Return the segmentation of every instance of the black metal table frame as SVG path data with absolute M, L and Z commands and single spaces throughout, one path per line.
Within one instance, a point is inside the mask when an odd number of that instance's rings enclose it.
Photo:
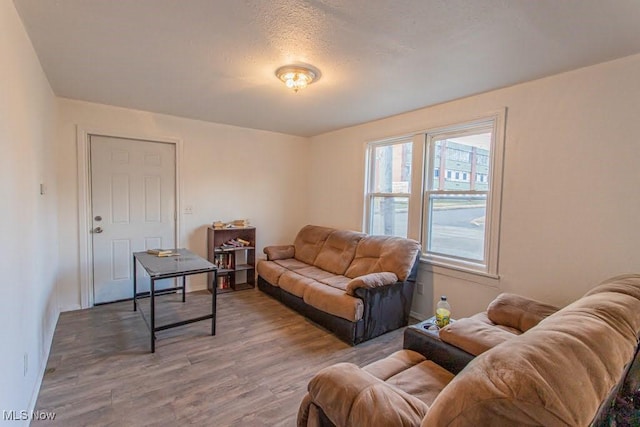
M 150 323 L 146 318 L 143 311 L 140 310 L 141 316 L 150 331 L 150 341 L 151 353 L 155 353 L 155 332 L 177 327 L 204 320 L 211 319 L 211 335 L 215 336 L 216 305 L 217 293 L 217 268 L 193 270 L 177 273 L 153 275 L 147 271 L 150 277 L 150 292 L 145 292 L 137 293 L 137 265 L 138 261 L 134 252 L 133 257 L 133 309 L 137 312 L 137 298 L 150 298 Z M 182 289 L 182 303 L 186 302 L 186 276 L 197 274 L 208 273 L 213 272 L 212 301 L 212 310 L 211 314 L 197 317 L 159 326 L 155 326 L 155 296 L 169 293 Z M 175 278 L 182 277 L 182 287 L 174 288 L 155 292 L 155 281 L 170 278 Z M 141 266 L 146 270 L 145 266 L 141 262 Z

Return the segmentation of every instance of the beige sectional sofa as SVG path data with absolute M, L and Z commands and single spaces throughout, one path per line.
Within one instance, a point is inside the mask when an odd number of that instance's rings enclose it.
M 484 350 L 456 375 L 430 360 L 428 355 L 405 349 L 362 368 L 349 363 L 341 363 L 321 370 L 310 382 L 298 414 L 298 426 L 434 426 L 536 425 L 545 426 L 640 425 L 637 401 L 640 396 L 640 356 L 638 350 L 638 337 L 640 333 L 640 275 L 628 275 L 614 278 L 594 288 L 577 301 L 557 311 L 552 306 L 540 307 L 542 316 L 529 316 L 528 310 L 501 308 L 502 323 L 517 325 L 522 334 L 513 333 L 496 345 Z
M 420 244 L 413 240 L 388 236 L 372 236 L 357 232 L 312 225 L 307 225 L 300 230 L 292 245 L 269 246 L 264 249 L 267 259 L 258 263 L 258 287 L 328 329 L 347 342 L 357 344 L 403 326 L 407 326 L 420 251 Z
M 532 328 L 545 318 L 559 310 L 559 308 L 514 294 L 503 293 L 490 303 L 486 311 L 474 315 L 468 318 L 463 318 L 448 325 L 439 331 L 439 339 L 446 343 L 457 347 L 473 355 L 477 356 L 503 342 L 524 333 Z
M 428 356 L 430 360 L 454 374 L 458 373 L 475 357 L 503 342 L 522 334 L 534 327 L 545 318 L 559 310 L 557 307 L 539 302 L 519 295 L 508 293 L 502 293 L 489 304 L 487 310 L 476 314 L 468 318 L 460 318 L 439 330 L 429 329 L 433 324 L 431 320 L 414 325 L 404 331 L 403 348 L 415 351 Z

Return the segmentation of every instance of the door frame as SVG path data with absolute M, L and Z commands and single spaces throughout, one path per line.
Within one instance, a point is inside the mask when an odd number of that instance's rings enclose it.
M 78 191 L 78 221 L 80 300 L 81 308 L 89 308 L 94 306 L 93 269 L 93 250 L 91 230 L 92 226 L 91 209 L 92 196 L 91 191 L 90 148 L 89 140 L 91 136 L 100 136 L 150 142 L 175 144 L 175 210 L 174 214 L 175 222 L 175 241 L 177 247 L 181 247 L 182 224 L 181 219 L 181 193 L 182 185 L 181 178 L 182 140 L 177 138 L 139 133 L 131 133 L 76 125 L 77 151 Z

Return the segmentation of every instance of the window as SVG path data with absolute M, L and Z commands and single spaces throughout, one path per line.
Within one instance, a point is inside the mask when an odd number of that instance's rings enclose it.
M 462 147 L 453 148 L 448 146 L 446 150 L 446 157 L 450 160 L 468 163 L 469 161 L 469 151 L 462 149 Z M 438 154 L 440 151 L 438 148 Z
M 499 235 L 505 109 L 483 119 L 418 133 L 407 138 L 370 143 L 368 147 L 368 168 L 365 217 L 367 233 L 409 237 L 422 240 L 422 260 L 436 265 L 497 276 L 498 239 Z M 412 168 L 415 175 L 414 187 L 421 181 L 423 190 L 411 187 Z M 413 144 L 419 148 L 412 166 Z
M 407 237 L 408 224 L 409 201 L 411 190 L 412 153 L 413 142 L 409 139 L 396 141 L 370 144 L 368 149 L 369 163 L 369 173 L 367 193 L 368 211 L 366 229 L 371 234 Z
M 499 201 L 502 175 L 495 172 L 501 171 L 502 147 L 502 133 L 498 128 L 503 116 L 499 115 L 480 121 L 426 132 L 424 170 L 425 190 L 423 197 L 423 218 L 422 237 L 424 258 L 436 264 L 457 267 L 497 275 L 497 229 L 499 225 Z M 432 172 L 436 167 L 456 167 L 456 172 L 435 179 Z
M 487 155 L 482 154 L 478 154 L 476 158 L 476 164 L 479 165 L 487 166 L 489 163 L 489 159 Z

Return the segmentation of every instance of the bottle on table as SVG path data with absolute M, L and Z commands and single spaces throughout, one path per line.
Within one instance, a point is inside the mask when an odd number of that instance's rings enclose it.
M 446 296 L 441 296 L 441 300 L 437 303 L 436 312 L 436 322 L 437 326 L 441 328 L 449 324 L 451 316 L 451 308 Z

